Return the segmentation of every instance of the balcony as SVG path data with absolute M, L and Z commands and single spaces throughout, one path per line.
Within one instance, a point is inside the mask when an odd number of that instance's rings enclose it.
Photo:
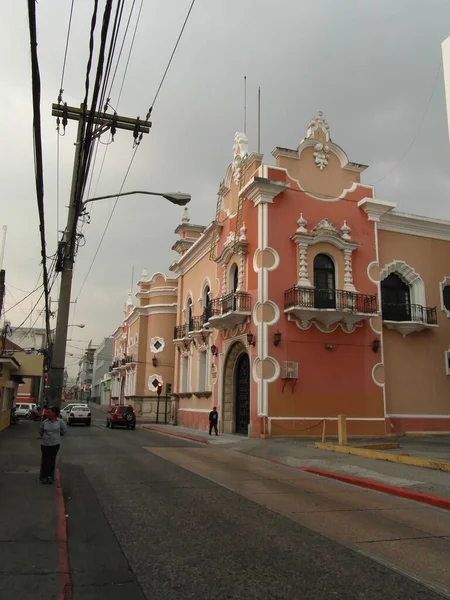
M 415 304 L 404 304 L 382 303 L 382 312 L 383 324 L 386 328 L 396 330 L 404 337 L 409 334 L 414 332 L 437 327 L 437 314 L 436 307 L 426 307 Z
M 189 332 L 193 330 L 192 329 L 193 325 L 192 320 L 192 318 L 190 323 L 185 323 L 184 325 L 176 326 L 174 328 L 174 342 L 179 341 L 181 341 L 189 339 Z
M 246 322 L 251 315 L 251 295 L 245 292 L 233 292 L 224 296 L 212 300 L 208 310 L 206 316 L 210 325 L 218 330 L 231 329 Z
M 306 329 L 313 320 L 329 327 L 342 321 L 346 326 L 350 330 L 357 324 L 372 317 L 377 315 L 377 299 L 375 295 L 368 295 L 342 290 L 306 288 L 296 286 L 285 291 L 285 312 L 291 318 L 300 322 Z
M 193 317 L 191 321 L 191 325 L 189 335 L 192 338 L 202 339 L 205 340 L 212 331 L 210 328 L 209 322 L 210 315 L 211 313 L 209 305 L 204 311 L 202 315 Z

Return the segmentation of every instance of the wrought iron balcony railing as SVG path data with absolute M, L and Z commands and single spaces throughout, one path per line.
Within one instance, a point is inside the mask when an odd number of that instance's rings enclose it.
M 218 298 L 212 299 L 207 311 L 207 318 L 221 317 L 233 312 L 248 313 L 251 311 L 251 295 L 245 292 L 233 292 Z
M 430 325 L 437 325 L 437 314 L 436 307 L 426 307 L 415 304 L 404 304 L 382 303 L 382 317 L 384 321 L 405 322 L 415 322 L 424 323 Z
M 285 309 L 297 307 L 308 309 L 332 309 L 342 311 L 347 311 L 364 314 L 377 314 L 377 300 L 376 295 L 369 295 L 342 290 L 307 288 L 303 288 L 296 286 L 285 291 Z

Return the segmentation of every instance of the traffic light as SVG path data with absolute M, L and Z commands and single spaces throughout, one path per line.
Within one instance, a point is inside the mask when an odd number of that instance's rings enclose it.
M 171 393 L 172 386 L 171 383 L 166 383 L 166 394 L 168 397 Z
M 160 381 L 158 381 L 157 388 L 157 393 L 159 397 L 161 395 L 162 387 L 162 382 Z

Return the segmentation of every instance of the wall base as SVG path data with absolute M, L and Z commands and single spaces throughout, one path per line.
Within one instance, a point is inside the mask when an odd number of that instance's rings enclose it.
M 401 417 L 386 417 L 386 429 L 387 433 L 396 434 L 402 434 L 407 432 L 422 433 L 450 432 L 450 417 L 446 416 L 439 417 L 415 416 L 403 416 Z

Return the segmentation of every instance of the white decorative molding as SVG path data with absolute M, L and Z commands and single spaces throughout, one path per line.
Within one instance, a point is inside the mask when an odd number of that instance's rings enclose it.
M 298 286 L 303 287 L 312 287 L 309 278 L 308 267 L 307 252 L 308 248 L 308 244 L 304 242 L 300 242 L 297 244 L 298 254 Z
M 322 232 L 322 231 L 330 233 L 336 235 L 338 235 L 338 231 L 336 227 L 326 218 L 324 218 L 314 227 L 312 231 L 315 232 Z
M 440 293 L 441 309 L 446 315 L 448 317 L 450 317 L 450 307 L 448 308 L 445 306 L 444 301 L 444 288 L 448 286 L 450 286 L 450 277 L 446 276 L 439 284 Z
M 358 202 L 358 206 L 368 215 L 368 221 L 379 222 L 381 218 L 396 207 L 396 204 L 391 202 L 379 200 L 372 198 L 366 197 Z
M 242 241 L 246 242 L 247 240 L 246 234 L 247 230 L 245 223 L 243 223 L 240 229 L 240 233 L 239 240 Z
M 245 288 L 244 284 L 245 268 L 245 255 L 244 253 L 240 253 L 239 259 L 238 276 L 238 286 L 237 291 L 243 291 Z
M 159 353 L 163 351 L 165 347 L 165 342 L 163 338 L 155 336 L 151 338 L 150 345 L 150 350 L 155 354 Z
M 315 163 L 321 171 L 328 165 L 328 163 L 330 148 L 328 144 L 317 143 L 314 147 L 314 151 L 313 154 Z
M 317 131 L 320 131 L 324 134 L 326 142 L 331 141 L 330 134 L 330 129 L 329 125 L 323 115 L 323 111 L 318 111 L 315 115 L 311 120 L 308 126 L 306 138 L 310 138 L 317 139 Z
M 242 172 L 242 164 L 245 159 L 248 155 L 248 139 L 245 133 L 237 132 L 235 135 L 233 147 L 233 156 L 232 171 L 234 183 L 239 186 Z
M 421 237 L 424 237 L 446 241 L 450 241 L 450 221 L 436 219 L 393 211 L 384 215 L 380 220 L 378 227 L 379 230 L 388 231 Z
M 306 224 L 307 226 L 307 220 L 303 217 L 303 213 L 301 213 L 299 218 L 297 221 L 297 233 L 307 233 Z
M 161 375 L 157 374 L 153 374 L 149 376 L 148 381 L 148 387 L 149 391 L 156 392 L 158 387 L 157 383 L 155 386 L 155 382 L 160 382 L 163 383 L 163 379 Z
M 425 292 L 425 286 L 422 278 L 417 272 L 404 261 L 395 260 L 384 266 L 380 273 L 380 282 L 387 278 L 391 274 L 397 274 L 403 282 L 410 287 L 410 300 L 411 304 L 415 304 L 426 307 Z
M 200 343 L 199 345 L 198 343 L 197 349 L 199 353 L 206 353 L 208 350 L 208 344 L 204 343 Z
M 351 229 L 347 224 L 346 220 L 345 219 L 342 228 L 341 226 L 342 239 L 346 240 L 347 241 L 351 241 L 351 235 L 350 237 Z
M 348 249 L 344 249 L 344 290 L 354 292 L 356 291 L 355 287 L 353 283 L 352 268 L 352 250 Z

